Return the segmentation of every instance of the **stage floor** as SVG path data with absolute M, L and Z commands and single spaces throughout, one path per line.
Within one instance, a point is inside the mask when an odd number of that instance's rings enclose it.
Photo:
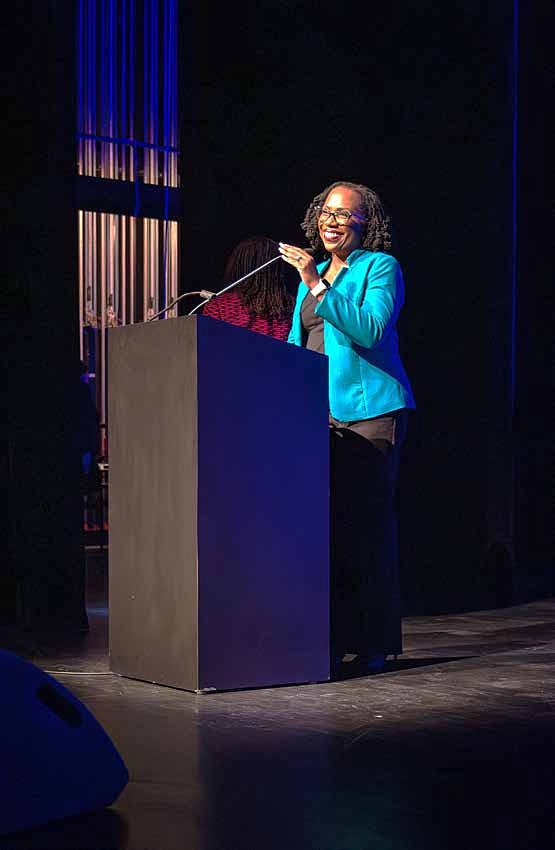
M 510 608 L 442 616 L 409 618 L 404 621 L 405 654 L 380 675 L 354 677 L 333 683 L 198 695 L 117 677 L 109 672 L 107 649 L 106 565 L 102 558 L 89 558 L 89 634 L 63 639 L 13 634 L 2 644 L 52 673 L 88 707 L 110 735 L 129 768 L 130 783 L 112 809 L 53 824 L 29 833 L 0 839 L 0 850 L 16 848 L 70 850 L 375 850 L 440 850 L 487 848 L 503 850 L 546 850 L 555 844 L 553 812 L 555 600 L 543 600 Z

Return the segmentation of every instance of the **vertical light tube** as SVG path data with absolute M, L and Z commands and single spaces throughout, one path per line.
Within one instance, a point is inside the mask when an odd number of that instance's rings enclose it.
M 117 137 L 118 130 L 117 119 L 117 99 L 115 96 L 115 75 L 117 67 L 117 45 L 115 21 L 115 4 L 118 0 L 109 0 L 108 29 L 108 42 L 109 46 L 108 53 L 108 88 L 109 120 L 108 124 L 109 130 L 108 135 L 112 138 Z M 117 177 L 116 168 L 119 146 L 110 143 L 108 147 L 109 167 L 109 178 L 114 179 Z
M 143 321 L 147 321 L 149 317 L 149 295 L 150 291 L 149 268 L 150 270 L 148 259 L 149 259 L 150 245 L 148 224 L 148 220 L 143 219 L 142 225 L 143 233 L 143 317 L 142 315 Z
M 169 53 L 170 31 L 170 4 L 167 0 L 164 4 L 163 54 L 163 75 L 162 79 L 163 95 L 163 114 L 162 143 L 165 147 L 169 145 L 170 131 L 170 110 L 171 98 L 169 72 L 170 58 Z M 162 155 L 163 169 L 163 186 L 169 186 L 169 152 L 164 151 Z
M 169 86 L 171 93 L 171 99 L 170 104 L 171 112 L 170 133 L 169 142 L 172 147 L 178 148 L 178 123 L 177 100 L 178 58 L 178 54 L 177 35 L 178 31 L 177 22 L 177 0 L 169 0 L 171 5 L 170 24 L 170 38 L 169 51 L 171 59 L 170 68 L 170 77 Z M 178 186 L 178 158 L 177 153 L 171 153 L 171 165 L 170 184 L 173 188 Z
M 135 81 L 136 77 L 135 54 L 135 0 L 129 0 L 129 84 L 128 107 L 128 116 L 129 136 L 133 141 L 135 138 L 135 124 L 134 120 L 135 106 Z M 129 180 L 137 180 L 135 164 L 135 150 L 130 148 Z
M 100 295 L 100 314 L 98 347 L 99 355 L 100 377 L 100 384 L 103 389 L 106 387 L 106 371 L 105 364 L 106 352 L 105 348 L 106 336 L 106 292 L 107 288 L 106 271 L 106 265 L 107 261 L 106 252 L 106 240 L 107 215 L 101 212 L 100 217 L 100 271 L 99 275 Z M 100 414 L 101 422 L 106 422 L 106 404 L 105 391 L 102 391 L 100 399 Z
M 84 288 L 84 308 L 85 312 L 84 317 L 85 324 L 90 324 L 90 315 L 92 312 L 91 300 L 92 302 L 92 291 L 90 290 L 91 282 L 91 267 L 90 250 L 89 246 L 90 242 L 90 230 L 91 226 L 90 219 L 91 214 L 87 212 L 83 212 L 84 230 L 83 244 Z
M 84 289 L 85 285 L 84 264 L 84 254 L 83 213 L 80 209 L 78 212 L 78 277 L 79 311 L 79 335 L 80 359 L 83 360 L 83 331 L 85 320 L 84 312 L 85 294 Z
M 170 294 L 171 301 L 177 297 L 178 289 L 178 223 L 174 221 L 171 224 L 171 238 L 169 254 L 171 271 L 170 274 L 171 287 Z M 172 311 L 172 316 L 177 316 L 177 306 Z
M 119 18 L 120 40 L 120 68 L 119 77 L 120 81 L 119 90 L 119 122 L 118 133 L 121 138 L 127 138 L 127 122 L 126 98 L 127 88 L 127 9 L 126 0 L 121 0 L 121 5 Z M 128 149 L 126 145 L 119 148 L 119 172 L 118 177 L 123 180 L 127 180 L 127 165 Z
M 169 191 L 165 192 L 164 207 L 157 219 L 138 218 L 140 197 L 138 180 L 168 188 L 179 184 L 178 155 L 171 148 L 177 148 L 177 0 L 82 0 L 77 0 L 77 125 L 79 133 L 91 137 L 78 140 L 78 175 L 136 181 L 136 216 L 128 217 L 108 213 L 78 212 L 79 263 L 78 267 L 80 350 L 83 355 L 83 327 L 89 324 L 98 327 L 97 369 L 98 407 L 103 422 L 106 415 L 106 329 L 109 324 L 143 321 L 176 296 L 178 289 L 178 224 L 169 220 Z M 135 111 L 138 96 L 142 98 L 144 122 L 137 141 Z M 137 44 L 136 34 L 137 14 L 143 17 L 143 40 Z M 143 75 L 137 79 L 137 49 L 142 50 Z M 142 316 L 136 293 L 141 285 L 143 293 Z M 111 139 L 128 139 L 125 144 Z M 138 247 L 143 255 L 139 262 Z M 175 307 L 170 315 L 178 315 Z M 108 141 L 96 140 L 99 135 Z
M 127 234 L 129 227 L 129 219 L 125 216 L 120 216 L 120 284 L 121 302 L 119 315 L 122 326 L 127 324 L 127 294 L 128 272 Z
M 151 110 L 150 114 L 151 128 L 151 144 L 158 144 L 158 90 L 159 86 L 158 81 L 158 0 L 150 0 L 151 4 L 151 55 L 150 78 L 150 90 Z M 151 182 L 155 184 L 159 184 L 159 167 L 158 163 L 159 157 L 159 152 L 155 149 L 151 150 L 152 161 Z
M 149 30 L 148 7 L 149 3 L 148 0 L 143 0 L 144 5 L 143 10 L 143 19 L 144 23 L 143 32 L 143 137 L 144 141 L 149 141 L 149 103 L 148 92 L 149 94 L 148 81 L 149 77 L 148 72 L 149 48 L 148 34 Z M 143 180 L 145 183 L 149 182 L 150 174 L 150 165 L 149 152 L 145 148 L 143 151 Z
M 99 125 L 100 128 L 99 133 L 103 136 L 107 136 L 106 129 L 105 78 L 105 51 L 101 51 L 98 56 L 98 75 L 100 116 Z M 100 37 L 101 43 L 105 43 L 105 8 L 106 0 L 99 0 L 100 6 Z M 105 169 L 105 143 L 101 142 L 99 146 L 100 158 L 100 171 L 99 175 L 102 179 L 107 177 Z
M 99 215 L 94 213 L 89 213 L 91 227 L 89 247 L 91 270 L 91 277 L 90 281 L 91 289 L 93 318 L 96 327 L 98 327 L 100 312 L 100 303 L 98 287 L 99 283 L 98 243 L 99 223 Z
M 110 322 L 112 326 L 117 326 L 119 314 L 119 269 L 120 258 L 119 247 L 119 230 L 120 216 L 116 215 L 110 215 L 111 256 L 110 260 L 111 272 L 111 311 Z
M 133 216 L 129 221 L 129 323 L 135 323 L 135 303 L 136 281 L 136 269 L 137 265 L 136 244 L 136 229 L 137 221 Z
M 77 87 L 77 132 L 82 134 L 84 126 L 83 79 L 84 81 L 83 64 L 84 49 L 83 36 L 84 28 L 83 15 L 83 0 L 79 0 L 78 4 L 77 21 L 77 49 L 76 53 Z M 84 155 L 84 143 L 82 139 L 77 139 L 78 172 L 79 176 L 83 174 Z
M 96 318 L 95 301 L 95 289 L 93 286 L 93 251 L 92 228 L 92 222 L 93 214 L 88 212 L 84 212 L 85 226 L 84 251 L 84 257 L 85 279 L 84 283 L 85 291 L 85 320 L 86 324 L 94 324 Z
M 89 125 L 89 133 L 93 134 L 98 132 L 97 100 L 98 94 L 98 86 L 97 81 L 98 75 L 97 34 L 96 0 L 89 0 L 90 16 L 91 38 L 89 61 L 90 89 L 88 111 L 90 116 Z M 97 177 L 98 159 L 97 143 L 90 139 L 90 169 L 89 174 Z
M 150 222 L 151 237 L 150 256 L 151 296 L 152 297 L 153 311 L 156 312 L 160 309 L 159 300 L 159 230 L 160 222 L 156 219 L 151 219 Z
M 90 135 L 93 131 L 93 116 L 92 109 L 93 95 L 92 88 L 96 69 L 93 62 L 94 51 L 93 53 L 94 23 L 92 19 L 90 0 L 86 4 L 87 33 L 85 62 L 86 74 L 85 128 L 85 132 Z M 90 139 L 85 142 L 86 157 L 85 162 L 85 173 L 90 176 L 94 174 L 94 167 L 92 151 L 94 144 Z

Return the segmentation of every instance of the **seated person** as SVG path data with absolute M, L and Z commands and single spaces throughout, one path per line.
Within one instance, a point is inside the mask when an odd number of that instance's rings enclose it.
M 287 288 L 285 267 L 281 260 L 271 264 L 229 291 L 209 301 L 203 308 L 203 314 L 260 333 L 285 341 L 289 333 L 294 300 Z M 279 254 L 277 242 L 265 237 L 251 237 L 241 241 L 233 250 L 227 262 L 224 277 L 226 285 L 235 281 Z

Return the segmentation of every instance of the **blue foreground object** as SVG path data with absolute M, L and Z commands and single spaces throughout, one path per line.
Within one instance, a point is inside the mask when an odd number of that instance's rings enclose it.
M 37 826 L 53 820 L 100 809 L 113 803 L 127 784 L 129 777 L 126 766 L 107 734 L 89 711 L 58 681 L 32 664 L 9 652 L 0 650 L 0 835 Z

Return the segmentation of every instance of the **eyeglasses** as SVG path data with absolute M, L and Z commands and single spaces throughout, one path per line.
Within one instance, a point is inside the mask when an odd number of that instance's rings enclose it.
M 352 217 L 358 218 L 362 221 L 367 221 L 361 214 L 340 208 L 334 211 L 324 206 L 317 206 L 316 208 L 319 218 L 324 221 L 328 221 L 333 217 L 338 225 L 346 225 Z

